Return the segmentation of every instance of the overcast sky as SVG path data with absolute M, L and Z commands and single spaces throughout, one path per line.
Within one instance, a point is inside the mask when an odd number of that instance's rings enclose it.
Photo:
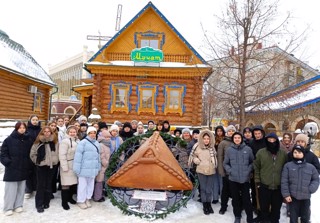
M 54 65 L 81 52 L 84 44 L 88 46 L 90 50 L 97 51 L 98 42 L 87 40 L 87 35 L 97 35 L 100 29 L 101 35 L 112 36 L 116 33 L 115 28 L 118 4 L 122 4 L 121 28 L 139 12 L 149 1 L 149 0 L 60 0 L 51 1 L 35 0 L 11 0 L 0 2 L 0 29 L 7 33 L 11 39 L 23 45 L 26 49 L 44 69 L 48 71 L 48 64 Z M 153 4 L 157 7 L 193 47 L 205 58 L 200 47 L 203 43 L 203 36 L 200 24 L 202 22 L 206 29 L 214 29 L 215 26 L 213 14 L 219 14 L 227 0 L 200 0 L 196 1 L 190 0 L 152 0 Z M 315 7 L 316 0 L 281 0 L 281 5 L 280 12 L 292 11 L 301 24 L 310 24 L 312 30 L 306 41 L 306 46 L 302 51 L 295 53 L 295 56 L 310 63 L 308 64 L 315 68 L 320 68 L 320 20 L 317 7 Z

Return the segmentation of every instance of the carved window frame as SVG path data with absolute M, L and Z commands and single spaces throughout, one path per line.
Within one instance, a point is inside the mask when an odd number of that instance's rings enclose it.
M 162 107 L 162 109 L 165 115 L 169 114 L 170 113 L 178 113 L 181 117 L 185 111 L 185 107 L 184 103 L 183 103 L 186 92 L 186 85 L 173 83 L 174 84 L 168 84 L 164 85 L 164 90 L 165 102 Z M 170 93 L 173 91 L 177 91 L 178 93 L 179 98 L 178 99 L 178 104 L 177 108 L 174 108 L 170 107 L 171 95 Z
M 164 32 L 158 32 L 148 31 L 146 32 L 136 32 L 134 35 L 134 42 L 136 46 L 136 48 L 141 48 L 141 41 L 144 40 L 157 40 L 158 42 L 158 48 L 155 48 L 162 50 L 162 48 L 165 42 L 165 36 Z
M 136 109 L 137 113 L 139 114 L 144 112 L 148 113 L 152 113 L 154 116 L 158 111 L 158 107 L 156 104 L 156 99 L 158 95 L 158 85 L 145 82 L 147 83 L 139 83 L 136 88 L 136 90 L 138 97 L 138 103 Z M 151 108 L 144 108 L 143 105 L 143 91 L 145 90 L 151 90 L 152 92 L 152 103 Z
M 118 82 L 114 83 L 110 83 L 110 90 L 111 100 L 108 106 L 109 109 L 111 113 L 115 112 L 116 111 L 122 111 L 126 113 L 127 115 L 130 111 L 132 106 L 131 105 L 129 102 L 130 96 L 132 92 L 132 84 L 124 82 Z M 118 90 L 125 90 L 125 97 L 123 103 L 123 107 L 118 107 L 116 103 L 117 103 L 117 98 L 116 91 Z

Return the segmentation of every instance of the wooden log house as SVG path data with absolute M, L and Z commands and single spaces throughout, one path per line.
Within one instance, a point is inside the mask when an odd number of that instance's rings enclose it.
M 0 111 L 0 119 L 6 120 L 10 119 L 17 120 L 28 120 L 29 116 L 33 114 L 38 115 L 40 120 L 45 121 L 49 119 L 50 90 L 55 86 L 55 84 L 50 77 L 43 69 L 25 49 L 22 45 L 10 39 L 6 33 L 0 30 Z
M 84 80 L 85 85 L 74 86 L 74 90 L 82 95 L 83 113 L 89 117 L 92 108 L 97 108 L 103 120 L 110 123 L 116 120 L 123 121 L 139 120 L 146 124 L 148 120 L 167 120 L 172 124 L 176 125 L 199 126 L 202 120 L 202 91 L 204 82 L 212 72 L 212 68 L 198 53 L 153 4 L 151 1 L 112 38 L 85 64 L 85 69 L 92 74 L 92 78 Z

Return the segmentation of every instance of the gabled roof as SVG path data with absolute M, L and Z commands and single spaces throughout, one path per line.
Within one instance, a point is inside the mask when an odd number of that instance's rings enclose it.
M 282 90 L 274 93 L 270 95 L 248 104 L 246 107 L 246 112 L 252 113 L 257 112 L 273 111 L 275 112 L 288 111 L 300 108 L 312 104 L 316 103 L 320 101 L 320 75 L 319 75 L 312 78 L 299 83 Z
M 135 20 L 141 16 L 148 8 L 152 8 L 159 16 L 161 18 L 165 21 L 168 25 L 177 35 L 188 47 L 204 64 L 208 64 L 200 55 L 188 42 L 167 19 L 154 5 L 151 1 L 135 16 L 120 30 L 97 52 L 88 62 L 90 62 L 94 60 L 98 55 L 102 53 L 104 49 L 105 49 L 121 35 L 131 24 L 135 22 Z
M 0 30 L 0 69 L 6 70 L 15 74 L 40 83 L 46 84 L 52 86 L 56 85 L 51 78 L 46 72 L 35 60 L 24 48 L 22 45 L 10 39 L 8 35 L 4 32 Z

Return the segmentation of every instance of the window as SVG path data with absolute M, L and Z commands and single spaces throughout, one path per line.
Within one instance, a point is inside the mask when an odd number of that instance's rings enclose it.
M 129 102 L 129 97 L 131 93 L 131 84 L 123 82 L 118 82 L 120 83 L 111 83 L 110 85 L 110 89 L 111 101 L 108 106 L 111 113 L 112 113 L 115 111 L 123 111 L 127 113 L 128 114 L 131 109 L 131 105 Z
M 35 93 L 34 96 L 33 111 L 36 112 L 41 112 L 42 108 L 41 110 L 42 102 L 42 94 L 40 93 Z
M 164 88 L 165 104 L 164 104 L 162 109 L 166 116 L 169 113 L 179 113 L 181 117 L 182 115 L 185 111 L 185 107 L 183 103 L 183 101 L 186 91 L 186 87 L 185 85 L 175 84 L 168 84 L 164 86 Z
M 158 92 L 158 86 L 153 84 L 147 83 L 143 83 L 145 84 L 138 84 L 137 88 L 138 100 L 138 104 L 136 109 L 139 115 L 142 112 L 150 112 L 154 114 L 155 115 L 157 111 L 156 99 Z
M 134 40 L 137 48 L 140 48 L 148 46 L 153 48 L 154 49 L 159 49 L 161 50 L 165 42 L 165 34 L 160 32 L 156 32 L 148 31 L 146 32 L 138 32 L 134 34 Z

